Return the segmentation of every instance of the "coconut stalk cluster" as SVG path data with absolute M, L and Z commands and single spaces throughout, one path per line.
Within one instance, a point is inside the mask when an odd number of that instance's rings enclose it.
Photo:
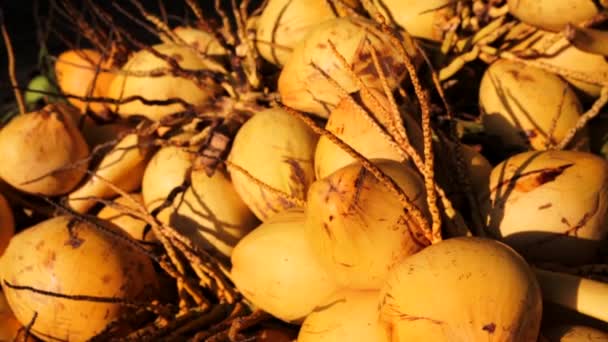
M 199 341 L 591 341 L 608 337 L 608 287 L 606 245 L 608 234 L 608 173 L 601 116 L 608 98 L 608 34 L 600 28 L 607 19 L 603 2 L 589 6 L 583 1 L 517 1 L 267 0 L 263 4 L 183 1 L 189 16 L 176 23 L 161 3 L 157 9 L 137 0 L 107 6 L 87 1 L 84 9 L 67 0 L 54 5 L 46 19 L 50 27 L 68 24 L 82 36 L 78 45 L 58 31 L 49 31 L 49 39 L 62 39 L 67 46 L 41 68 L 43 72 L 24 88 L 11 76 L 20 112 L 0 126 L 0 295 L 0 339 L 38 341 L 134 340 Z M 120 23 L 125 19 L 149 33 L 141 36 Z M 6 39 L 9 59 L 14 61 L 14 51 Z

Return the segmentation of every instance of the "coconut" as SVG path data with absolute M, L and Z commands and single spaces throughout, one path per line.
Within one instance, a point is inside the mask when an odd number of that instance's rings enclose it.
M 284 65 L 288 59 L 294 47 L 305 37 L 307 33 L 318 25 L 327 20 L 338 17 L 340 7 L 324 0 L 269 0 L 257 21 L 256 30 L 256 46 L 261 56 L 268 61 L 279 66 Z M 358 1 L 354 0 L 349 0 L 344 2 L 354 7 Z
M 595 342 L 608 341 L 608 333 L 591 327 L 576 325 L 562 325 L 558 326 L 554 326 L 543 328 L 542 332 L 544 337 L 549 341 L 562 342 Z
M 231 259 L 232 263 L 231 277 L 239 291 L 256 307 L 267 312 L 284 321 L 294 323 L 299 323 L 339 288 L 331 276 L 318 262 L 316 257 L 307 240 L 304 228 L 304 211 L 298 207 L 279 213 L 255 229 L 239 242 L 233 251 Z
M 67 216 L 58 216 L 42 222 L 25 230 L 13 237 L 0 262 L 0 277 L 7 300 L 17 319 L 24 325 L 28 325 L 37 313 L 36 320 L 29 331 L 43 340 L 87 340 L 104 330 L 109 323 L 128 313 L 128 308 L 118 303 L 75 300 L 13 288 L 8 285 L 27 286 L 40 290 L 67 295 L 82 295 L 109 298 L 119 298 L 129 301 L 149 301 L 159 288 L 153 266 L 149 258 L 135 249 L 124 240 L 114 237 L 84 222 L 73 220 Z M 126 236 L 118 227 L 108 226 L 108 230 L 119 236 Z
M 497 136 L 504 145 L 521 151 L 530 149 L 543 150 L 547 148 L 547 144 L 557 145 L 577 122 L 583 111 L 579 100 L 575 93 L 563 79 L 546 71 L 517 62 L 505 60 L 498 60 L 489 66 L 482 79 L 479 91 L 479 102 L 482 113 L 482 123 L 487 134 Z M 572 144 L 581 148 L 586 148 L 588 143 L 588 134 L 584 129 Z
M 493 240 L 469 237 L 448 239 L 433 245 L 405 259 L 391 270 L 380 296 L 380 318 L 388 327 L 393 341 L 536 341 L 539 333 L 542 310 L 541 290 L 534 274 L 523 258 L 507 245 Z
M 112 184 L 126 192 L 134 191 L 140 187 L 145 167 L 153 151 L 151 143 L 139 138 L 137 134 L 132 133 L 125 136 L 107 153 L 85 183 L 68 196 L 68 204 L 76 211 L 82 213 L 87 211 L 97 203 L 95 198 L 108 199 L 118 194 L 108 183 Z
M 112 110 L 124 117 L 139 115 L 144 116 L 152 120 L 159 120 L 170 114 L 186 110 L 191 106 L 195 107 L 205 105 L 219 92 L 219 86 L 209 81 L 199 80 L 193 73 L 190 78 L 172 75 L 169 63 L 165 60 L 156 56 L 146 49 L 133 54 L 122 68 L 122 72 L 115 77 L 108 91 L 108 96 L 114 99 L 126 99 L 135 95 L 151 101 L 165 101 L 179 99 L 187 104 L 179 102 L 168 104 L 146 104 L 139 99 L 112 106 Z M 188 46 L 173 44 L 161 44 L 150 47 L 163 56 L 171 57 L 176 61 L 180 68 L 193 72 L 204 70 L 213 70 L 213 64 L 200 57 L 196 51 Z M 160 71 L 166 72 L 162 76 L 150 75 L 150 71 Z
M 62 91 L 64 93 L 81 97 L 106 97 L 111 83 L 115 76 L 113 72 L 103 70 L 105 69 L 111 69 L 113 65 L 112 61 L 104 58 L 98 51 L 90 49 L 80 49 L 78 50 L 68 50 L 60 54 L 55 63 L 55 74 L 57 79 L 57 83 Z M 83 113 L 88 102 L 91 110 L 100 115 L 106 115 L 108 103 L 98 102 L 85 101 L 75 98 L 68 97 L 67 100 Z
M 120 228 L 136 240 L 146 242 L 153 242 L 158 241 L 151 229 L 146 229 L 147 225 L 146 222 L 117 207 L 106 205 L 97 215 L 98 218 L 108 221 Z M 144 203 L 142 195 L 138 193 L 129 194 L 130 198 L 124 197 L 120 197 L 113 201 L 116 205 L 125 207 L 135 211 L 137 210 L 132 202 L 134 200 L 143 206 Z
M 304 320 L 298 336 L 297 342 L 336 342 L 347 341 L 386 342 L 390 341 L 388 330 L 380 324 L 378 312 L 379 296 L 379 291 L 364 291 L 341 289 L 334 294 L 314 311 Z
M 608 161 L 589 153 L 570 151 L 546 151 L 544 152 L 528 152 L 515 155 L 496 166 L 491 173 L 489 197 L 480 200 L 482 212 L 486 220 L 489 231 L 498 238 L 502 239 L 528 258 L 535 261 L 548 261 L 569 264 L 592 263 L 598 256 L 600 245 L 608 234 Z
M 390 267 L 405 257 L 419 251 L 424 247 L 412 235 L 412 230 L 418 230 L 417 223 L 408 216 L 398 198 L 393 194 L 359 163 L 353 163 L 314 183 L 308 191 L 306 213 L 306 235 L 314 251 L 321 263 L 337 280 L 342 286 L 359 289 L 378 289 L 383 283 Z M 374 160 L 378 167 L 396 182 L 413 204 L 427 214 L 424 184 L 421 177 L 412 169 L 398 162 L 386 160 Z
M 302 121 L 279 108 L 272 108 L 257 113 L 240 128 L 235 137 L 228 159 L 230 163 L 242 168 L 255 178 L 271 187 L 297 199 L 304 200 L 309 186 L 314 180 L 314 169 L 313 165 L 314 151 L 318 138 L 310 128 Z M 298 205 L 280 194 L 268 191 L 238 169 L 229 164 L 228 169 L 236 190 L 243 200 L 259 219 L 263 221 L 283 210 Z
M 365 116 L 371 116 L 380 126 L 389 127 L 391 118 L 382 113 L 390 113 L 388 101 L 385 95 L 377 91 L 372 91 L 372 94 L 382 107 L 375 106 L 371 98 L 362 95 L 360 104 L 349 98 L 343 98 L 329 116 L 325 129 L 331 132 L 355 150 L 368 159 L 388 159 L 402 162 L 406 160 L 395 143 L 389 143 L 377 126 L 373 125 Z M 349 154 L 323 135 L 319 140 L 315 152 L 315 172 L 317 179 L 324 178 L 339 169 L 355 161 Z M 411 115 L 408 106 L 401 108 L 400 114 L 405 126 L 405 130 L 412 145 L 420 156 L 423 152 L 422 145 L 423 141 L 421 128 L 415 121 Z
M 190 185 L 181 193 L 177 195 L 169 207 L 159 212 L 158 217 L 161 222 L 171 226 L 190 238 L 198 248 L 210 250 L 217 250 L 225 256 L 230 256 L 233 248 L 239 240 L 259 223 L 256 218 L 237 193 L 225 171 L 220 169 L 211 176 L 207 175 L 204 170 L 192 170 L 190 176 Z M 182 185 L 191 166 L 193 155 L 187 151 L 176 147 L 164 147 L 153 157 L 145 171 L 142 186 L 143 197 L 147 210 L 152 212 L 166 201 L 172 190 Z
M 15 317 L 10 308 L 3 293 L 0 290 L 0 341 L 4 342 L 19 341 L 24 341 L 20 336 L 24 336 L 24 328 Z M 33 338 L 30 336 L 27 340 L 27 342 L 34 342 Z
M 51 196 L 65 194 L 74 188 L 84 176 L 88 165 L 89 148 L 72 120 L 69 106 L 60 104 L 50 104 L 38 111 L 28 113 L 14 117 L 7 125 L 0 130 L 0 145 L 6 149 L 0 155 L 0 178 L 19 190 L 30 193 Z
M 294 49 L 291 56 L 282 70 L 278 82 L 278 89 L 283 103 L 298 110 L 315 114 L 326 118 L 346 93 L 356 92 L 359 88 L 356 81 L 343 65 L 338 57 L 332 50 L 330 43 L 334 44 L 337 51 L 352 68 L 354 73 L 367 87 L 382 90 L 382 84 L 371 57 L 371 48 L 375 49 L 384 74 L 390 87 L 395 88 L 406 76 L 403 50 L 398 47 L 386 32 L 380 30 L 370 21 L 348 17 L 328 20 L 319 25 L 306 36 Z M 402 41 L 409 57 L 418 63 L 418 53 L 410 39 L 403 37 Z M 339 88 L 332 82 L 328 78 L 336 82 Z
M 395 23 L 414 37 L 427 39 L 435 41 L 441 41 L 448 21 L 456 14 L 455 3 L 449 0 L 411 0 L 407 1 L 399 0 L 374 0 L 373 3 L 380 12 L 384 16 Z
M 545 30 L 559 32 L 569 23 L 578 24 L 590 19 L 600 12 L 600 8 L 593 1 L 581 0 L 507 0 L 508 9 L 511 14 L 523 22 Z

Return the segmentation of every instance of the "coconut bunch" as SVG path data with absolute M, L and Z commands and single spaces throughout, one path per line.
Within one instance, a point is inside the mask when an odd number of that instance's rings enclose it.
M 119 24 L 119 17 L 100 4 L 88 3 L 86 13 L 67 1 L 56 7 L 62 17 L 71 17 L 90 46 L 72 46 L 57 55 L 43 87 L 32 81 L 27 92 L 40 95 L 0 129 L 0 146 L 10 146 L 0 158 L 0 234 L 0 284 L 7 303 L 7 335 L 40 340 L 105 340 L 116 338 L 156 340 L 365 341 L 527 341 L 583 339 L 606 335 L 606 266 L 608 163 L 601 154 L 604 131 L 593 125 L 608 99 L 604 32 L 594 26 L 606 19 L 597 5 L 517 1 L 336 1 L 270 0 L 261 5 L 214 3 L 217 22 L 196 1 L 184 1 L 193 21 L 175 24 L 143 3 L 113 4 L 123 16 L 152 35 L 145 40 Z

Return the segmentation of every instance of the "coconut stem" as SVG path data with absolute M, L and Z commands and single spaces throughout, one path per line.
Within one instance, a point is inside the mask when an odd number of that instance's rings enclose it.
M 0 7 L 0 26 L 5 44 L 7 52 L 8 60 L 8 71 L 10 80 L 14 93 L 19 110 L 21 114 L 26 114 L 26 109 L 25 102 L 23 96 L 20 91 L 15 71 L 15 59 L 14 52 L 10 37 L 6 28 L 4 17 L 4 11 Z
M 584 128 L 588 121 L 592 119 L 598 115 L 601 110 L 608 102 L 608 84 L 601 89 L 600 97 L 593 103 L 592 107 L 581 116 L 578 120 L 575 126 L 569 130 L 567 134 L 558 145 L 556 149 L 565 149 L 579 131 Z
M 546 300 L 595 318 L 608 323 L 608 284 L 572 275 L 543 270 L 536 268 L 534 270 L 542 290 L 543 298 Z

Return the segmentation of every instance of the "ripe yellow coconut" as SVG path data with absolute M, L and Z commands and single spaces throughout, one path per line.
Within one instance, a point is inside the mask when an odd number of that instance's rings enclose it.
M 392 341 L 536 341 L 539 333 L 542 310 L 541 290 L 533 272 L 522 257 L 509 247 L 495 240 L 475 238 L 452 238 L 430 246 L 405 259 L 392 270 L 382 290 L 379 309 L 381 319 L 389 328 Z
M 249 209 L 237 193 L 229 178 L 224 170 L 218 170 L 210 177 L 202 170 L 193 170 L 190 175 L 191 184 L 183 193 L 179 194 L 168 208 L 160 212 L 158 216 L 160 221 L 171 226 L 190 238 L 198 248 L 217 250 L 225 256 L 230 256 L 233 248 L 239 240 L 258 224 L 256 217 Z M 146 169 L 142 185 L 142 192 L 146 208 L 151 212 L 162 204 L 167 198 L 172 190 L 182 185 L 192 162 L 194 155 L 177 147 L 164 147 L 153 157 Z
M 49 104 L 39 111 L 28 113 L 14 117 L 7 125 L 0 130 L 0 145 L 5 149 L 0 154 L 0 178 L 19 190 L 30 193 L 51 196 L 65 194 L 74 188 L 84 176 L 88 164 L 89 148 L 74 123 L 70 114 L 64 109 L 69 106 Z
M 374 0 L 373 2 L 377 9 L 387 18 L 393 21 L 414 37 L 423 38 L 435 41 L 442 41 L 445 30 L 444 27 L 455 14 L 456 10 L 456 4 L 449 0 L 434 0 L 430 1 L 426 0 Z
M 256 30 L 256 46 L 261 56 L 268 61 L 279 66 L 283 66 L 288 59 L 295 45 L 305 37 L 307 33 L 318 25 L 327 20 L 338 17 L 340 6 L 323 0 L 269 0 L 257 21 Z M 354 0 L 347 0 L 346 3 L 354 7 L 358 1 Z
M 397 145 L 389 143 L 376 127 L 366 117 L 365 111 L 381 125 L 388 128 L 391 118 L 383 114 L 383 110 L 390 114 L 388 100 L 382 93 L 375 91 L 371 92 L 382 107 L 377 109 L 370 98 L 362 96 L 361 100 L 362 106 L 355 105 L 351 99 L 347 98 L 342 99 L 330 114 L 325 128 L 368 159 L 386 159 L 398 161 L 405 161 L 404 155 L 399 152 Z M 319 140 L 315 152 L 315 174 L 317 179 L 321 179 L 341 168 L 355 161 L 355 159 L 323 135 Z M 402 108 L 401 115 L 411 145 L 422 155 L 422 131 L 420 127 L 411 116 L 407 108 Z
M 115 76 L 113 72 L 101 70 L 106 69 L 112 69 L 112 60 L 102 60 L 102 55 L 97 51 L 90 49 L 66 50 L 59 55 L 55 63 L 55 73 L 59 87 L 64 93 L 81 97 L 106 97 L 108 89 Z M 100 115 L 106 114 L 108 104 L 103 102 L 89 102 L 89 108 L 94 112 Z M 78 109 L 81 113 L 85 110 L 86 102 L 79 99 L 67 97 L 67 100 Z
M 371 56 L 370 47 L 375 49 L 390 87 L 394 88 L 405 78 L 406 72 L 403 51 L 394 44 L 387 33 L 380 30 L 369 21 L 346 17 L 326 20 L 309 33 L 294 49 L 291 56 L 283 68 L 278 81 L 278 90 L 284 103 L 298 110 L 315 114 L 325 118 L 344 96 L 342 92 L 353 93 L 360 88 L 332 49 L 330 43 L 334 44 L 337 51 L 353 69 L 355 74 L 369 87 L 381 90 L 382 86 Z M 405 38 L 401 40 L 410 58 L 418 61 L 418 54 L 410 39 Z M 333 79 L 342 89 L 337 88 L 328 78 Z
M 166 101 L 172 99 L 179 99 L 192 106 L 200 106 L 209 102 L 218 92 L 219 86 L 209 81 L 205 81 L 191 72 L 207 70 L 213 65 L 199 56 L 197 52 L 188 46 L 173 44 L 161 44 L 150 47 L 163 56 L 172 57 L 182 69 L 189 70 L 192 77 L 178 76 L 172 75 L 169 63 L 146 50 L 142 50 L 132 55 L 128 61 L 122 68 L 122 72 L 117 75 L 112 82 L 107 95 L 113 99 L 126 99 L 133 96 L 139 96 L 146 100 L 159 101 Z M 170 114 L 186 110 L 186 106 L 180 102 L 169 104 L 146 104 L 139 99 L 111 106 L 112 110 L 124 117 L 136 115 L 144 116 L 152 120 L 159 120 Z M 160 70 L 166 72 L 161 76 L 151 76 L 150 72 Z
M 484 73 L 479 90 L 479 102 L 482 113 L 482 122 L 486 133 L 497 136 L 506 146 L 522 150 L 534 149 L 539 150 L 545 150 L 548 143 L 556 145 L 564 138 L 569 130 L 575 125 L 583 111 L 582 107 L 575 93 L 563 79 L 546 71 L 519 63 L 506 60 L 498 60 L 490 65 Z M 588 134 L 584 129 L 570 146 L 586 147 L 588 143 Z
M 111 183 L 126 192 L 134 191 L 140 187 L 144 171 L 148 161 L 152 154 L 153 148 L 150 141 L 146 141 L 146 139 L 140 139 L 137 134 L 133 133 L 127 135 L 120 140 L 115 145 L 104 157 L 85 183 L 68 196 L 68 205 L 78 212 L 83 213 L 87 211 L 97 203 L 94 198 L 108 199 L 118 194 L 107 182 Z
M 158 241 L 150 229 L 146 230 L 146 222 L 120 209 L 108 205 L 103 208 L 97 215 L 98 218 L 109 221 L 127 233 L 136 240 L 148 242 L 153 242 Z M 116 204 L 136 211 L 131 201 L 133 199 L 143 205 L 143 197 L 140 193 L 128 194 L 132 198 L 120 197 L 113 201 Z
M 304 200 L 309 186 L 314 180 L 313 160 L 315 147 L 318 139 L 312 130 L 302 121 L 279 108 L 272 108 L 257 113 L 242 126 L 236 135 L 228 158 L 230 162 L 245 170 L 255 178 L 277 190 L 299 199 Z M 229 164 L 228 169 L 237 193 L 260 220 L 264 221 L 273 215 L 297 204 L 276 193 L 270 192 L 262 187 L 245 174 Z
M 15 231 L 15 227 L 14 216 L 12 212 L 11 208 L 8 202 L 2 194 L 0 194 L 0 257 L 1 257 L 9 243 Z
M 593 263 L 597 256 L 601 244 L 608 234 L 608 161 L 589 153 L 570 151 L 546 151 L 544 152 L 528 152 L 516 155 L 497 165 L 491 173 L 489 198 L 482 199 L 482 212 L 486 219 L 488 228 L 492 234 L 509 244 L 525 256 L 535 261 L 546 261 L 569 264 Z
M 13 313 L 22 324 L 27 325 L 37 312 L 37 317 L 31 329 L 32 334 L 45 340 L 87 340 L 99 333 L 111 322 L 126 314 L 130 309 L 120 304 L 66 299 L 14 288 L 8 285 L 29 286 L 40 290 L 69 295 L 80 295 L 119 298 L 131 301 L 149 301 L 158 290 L 158 284 L 152 263 L 149 258 L 124 241 L 111 236 L 86 223 L 75 221 L 66 216 L 58 216 L 42 222 L 23 231 L 14 237 L 0 261 L 0 277 L 2 281 L 2 287 Z M 109 230 L 121 236 L 125 234 L 119 228 L 108 226 Z
M 562 30 L 568 24 L 579 24 L 593 17 L 600 12 L 601 8 L 597 4 L 592 1 L 582 0 L 507 0 L 508 9 L 511 14 L 525 23 L 532 25 L 541 29 L 558 32 Z
M 300 330 L 297 341 L 302 342 L 338 342 L 345 341 L 386 342 L 390 341 L 388 330 L 380 323 L 378 312 L 379 298 L 379 291 L 364 291 L 341 289 L 322 304 L 305 319 Z
M 334 279 L 319 263 L 307 240 L 304 228 L 304 211 L 298 207 L 279 213 L 255 229 L 239 242 L 233 251 L 231 259 L 232 263 L 231 276 L 238 290 L 251 302 L 257 307 L 286 322 L 299 323 L 339 288 Z
M 512 48 L 512 52 L 533 51 L 541 52 L 539 56 L 535 56 L 534 60 L 553 68 L 558 68 L 566 72 L 582 74 L 584 79 L 564 75 L 564 78 L 573 86 L 583 93 L 590 97 L 594 98 L 600 95 L 601 86 L 591 81 L 593 79 L 604 83 L 608 82 L 608 63 L 604 56 L 583 51 L 571 45 L 569 41 L 565 38 L 557 36 L 559 34 L 540 30 L 532 34 L 528 39 Z
M 418 224 L 407 215 L 399 199 L 392 193 L 359 163 L 353 163 L 312 184 L 307 196 L 306 219 L 306 236 L 321 263 L 336 279 L 342 286 L 360 289 L 379 289 L 383 283 L 389 268 L 402 259 L 421 250 L 424 246 L 412 236 L 412 231 L 417 232 Z M 421 212 L 426 213 L 426 197 L 422 178 L 412 169 L 398 162 L 387 160 L 374 160 L 378 167 L 395 181 L 412 202 Z
M 541 329 L 543 335 L 549 342 L 603 342 L 608 341 L 608 333 L 588 326 L 572 325 L 563 325 L 559 326 L 553 326 Z
M 193 46 L 197 50 L 207 56 L 223 56 L 227 55 L 227 51 L 222 46 L 213 35 L 200 29 L 186 26 L 178 26 L 172 30 L 173 33 L 187 44 Z

